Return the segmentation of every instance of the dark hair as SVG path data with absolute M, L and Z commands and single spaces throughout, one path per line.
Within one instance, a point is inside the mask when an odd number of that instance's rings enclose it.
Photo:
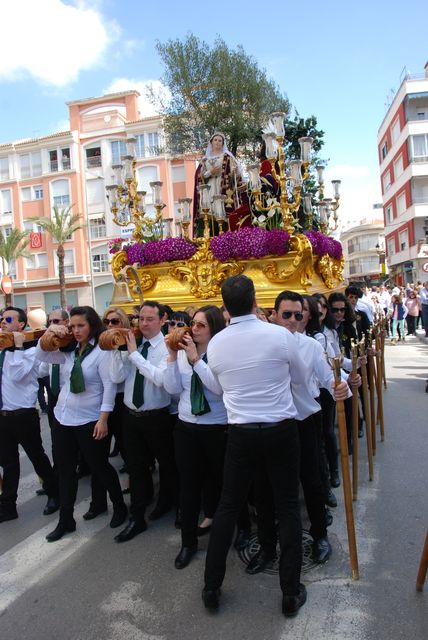
M 156 308 L 158 311 L 160 320 L 162 318 L 165 312 L 165 306 L 160 303 L 156 301 L 146 300 L 140 305 L 139 309 L 139 313 L 141 311 L 144 306 L 148 306 L 152 308 Z
M 3 308 L 2 315 L 7 311 L 13 311 L 17 312 L 18 316 L 18 321 L 21 323 L 25 323 L 25 327 L 26 326 L 28 321 L 26 312 L 22 309 L 17 307 L 11 306 L 10 306 Z
M 99 336 L 105 329 L 105 328 L 100 317 L 97 313 L 92 307 L 88 306 L 78 306 L 72 308 L 70 312 L 70 318 L 74 316 L 80 315 L 84 316 L 90 327 L 90 338 L 94 338 L 97 344 Z
M 188 326 L 190 326 L 190 320 L 191 320 L 190 316 L 187 312 L 183 311 L 177 311 L 172 313 L 170 317 L 170 320 L 186 322 L 184 323 Z
M 250 314 L 253 310 L 255 295 L 255 290 L 253 281 L 245 275 L 237 275 L 229 277 L 225 280 L 221 288 L 221 292 L 224 304 L 231 317 L 233 317 Z
M 321 331 L 320 317 L 319 312 L 318 302 L 313 296 L 306 294 L 302 295 L 303 300 L 307 302 L 308 307 L 310 316 L 305 328 L 307 334 L 312 335 Z
M 173 313 L 173 309 L 168 305 L 162 303 L 160 307 L 164 310 L 163 311 L 162 315 L 166 314 L 168 319 L 171 319 L 171 317 Z
M 207 305 L 202 307 L 196 311 L 193 317 L 199 312 L 204 312 L 210 330 L 210 334 L 211 338 L 217 333 L 224 329 L 226 325 L 222 311 L 217 307 L 213 305 Z
M 303 297 L 298 293 L 293 291 L 285 290 L 278 295 L 275 301 L 274 308 L 276 312 L 278 312 L 281 302 L 287 300 L 296 302 L 300 302 L 303 309 Z
M 354 295 L 355 295 L 359 298 L 362 298 L 363 294 L 363 292 L 361 288 L 356 285 L 349 285 L 345 290 L 345 296 Z
M 320 293 L 314 293 L 312 297 L 319 301 L 319 302 L 324 301 L 327 307 L 327 309 L 325 317 L 321 324 L 321 329 L 323 325 L 324 326 L 331 330 L 335 329 L 335 322 L 330 308 L 328 299 L 324 294 Z
M 345 307 L 344 322 L 351 323 L 355 321 L 355 316 L 354 312 L 350 303 L 344 294 L 337 292 L 330 294 L 328 301 L 331 309 L 333 303 L 339 301 L 345 303 Z

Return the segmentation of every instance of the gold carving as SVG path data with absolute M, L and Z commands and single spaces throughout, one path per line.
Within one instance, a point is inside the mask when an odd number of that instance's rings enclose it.
M 335 279 L 341 282 L 344 280 L 343 274 L 344 262 L 343 258 L 339 260 L 326 255 L 322 255 L 318 260 L 316 264 L 316 270 L 319 274 L 328 288 L 332 289 L 336 286 L 334 282 Z
M 278 262 L 269 262 L 262 268 L 263 272 L 270 281 L 276 283 L 284 283 L 291 278 L 295 278 L 299 275 L 301 287 L 308 288 L 312 283 L 311 278 L 313 273 L 312 264 L 312 248 L 308 239 L 303 235 L 297 235 L 290 238 L 290 251 L 296 254 L 290 263 L 280 271 L 278 271 Z M 284 263 L 288 262 L 285 257 Z
M 220 291 L 221 285 L 226 278 L 230 276 L 239 274 L 243 272 L 244 266 L 233 260 L 226 262 L 221 262 L 215 259 L 209 247 L 209 239 L 198 239 L 199 249 L 187 262 L 181 262 L 177 264 L 169 270 L 169 274 L 174 278 L 180 281 L 183 281 L 188 284 L 191 295 L 198 299 L 206 300 L 219 295 Z

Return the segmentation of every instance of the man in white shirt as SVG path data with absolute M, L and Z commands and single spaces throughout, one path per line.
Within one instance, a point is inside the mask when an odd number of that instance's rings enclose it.
M 226 560 L 238 514 L 246 498 L 255 467 L 261 463 L 266 465 L 274 493 L 275 505 L 279 521 L 279 534 L 281 547 L 280 570 L 280 583 L 283 594 L 282 609 L 285 616 L 294 616 L 306 600 L 306 589 L 300 582 L 302 554 L 299 497 L 299 441 L 295 420 L 296 412 L 291 393 L 291 382 L 304 383 L 305 367 L 299 356 L 296 342 L 291 334 L 283 328 L 257 320 L 255 291 L 252 280 L 241 275 L 228 278 L 222 285 L 223 302 L 231 317 L 230 325 L 211 339 L 207 350 L 208 363 L 223 389 L 223 397 L 230 424 L 224 470 L 224 481 L 221 499 L 213 521 L 206 561 L 205 584 L 202 595 L 205 607 L 210 610 L 218 610 L 221 585 L 225 576 Z
M 145 511 L 153 497 L 153 483 L 150 467 L 154 456 L 159 462 L 159 494 L 157 504 L 149 516 L 151 520 L 158 519 L 171 509 L 177 500 L 177 478 L 169 414 L 170 396 L 163 387 L 163 378 L 167 365 L 168 352 L 161 329 L 163 322 L 163 307 L 156 301 L 145 301 L 139 310 L 139 327 L 143 337 L 142 343 L 138 348 L 133 334 L 130 330 L 127 340 L 128 351 L 113 351 L 111 355 L 110 376 L 113 382 L 120 383 L 125 381 L 124 394 L 124 403 L 123 440 L 126 453 L 126 463 L 130 478 L 131 518 L 126 528 L 115 537 L 116 542 L 125 542 L 146 530 Z
M 13 333 L 15 346 L 0 352 L 0 465 L 3 469 L 3 488 L 0 497 L 0 522 L 18 518 L 16 504 L 20 473 L 19 458 L 19 444 L 23 447 L 39 477 L 43 480 L 43 485 L 49 498 L 43 513 L 48 516 L 59 509 L 57 482 L 50 461 L 44 450 L 41 438 L 39 416 L 35 406 L 37 400 L 39 363 L 35 359 L 35 347 L 24 349 L 24 336 L 22 332 L 27 324 L 27 316 L 23 310 L 15 307 L 8 307 L 4 310 L 1 331 Z

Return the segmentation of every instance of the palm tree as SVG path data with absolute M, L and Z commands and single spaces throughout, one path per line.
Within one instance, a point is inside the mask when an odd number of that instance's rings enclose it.
M 9 236 L 5 236 L 0 229 L 0 255 L 3 265 L 3 272 L 5 275 L 9 275 L 10 265 L 20 257 L 24 257 L 28 258 L 32 255 L 26 250 L 29 242 L 29 233 L 26 231 L 21 231 L 15 228 L 11 232 Z M 5 294 L 5 300 L 6 306 L 10 306 L 12 303 L 12 293 L 8 294 Z
M 53 214 L 51 218 L 45 217 L 31 219 L 37 224 L 45 230 L 51 237 L 54 242 L 58 243 L 57 253 L 58 261 L 58 271 L 60 291 L 60 304 L 62 309 L 66 309 L 67 305 L 64 266 L 64 255 L 65 257 L 64 243 L 69 240 L 73 233 L 85 227 L 85 225 L 80 214 L 72 214 L 72 205 L 63 208 L 53 207 Z

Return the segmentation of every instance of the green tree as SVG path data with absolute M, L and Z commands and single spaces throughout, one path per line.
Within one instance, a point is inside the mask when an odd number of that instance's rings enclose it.
M 54 242 L 59 245 L 56 251 L 58 259 L 58 272 L 60 291 L 60 304 L 62 309 L 66 309 L 67 305 L 64 264 L 64 255 L 65 257 L 64 243 L 69 240 L 73 233 L 85 227 L 85 224 L 80 214 L 72 214 L 72 205 L 61 209 L 54 205 L 52 218 L 42 217 L 31 219 L 43 228 L 51 237 Z
M 241 153 L 251 155 L 254 150 L 254 142 L 273 111 L 283 111 L 288 113 L 290 105 L 287 98 L 273 81 L 267 77 L 265 70 L 259 68 L 255 60 L 245 52 L 241 45 L 231 50 L 219 36 L 212 47 L 191 33 L 184 41 L 170 40 L 163 44 L 157 41 L 157 49 L 164 64 L 163 84 L 168 88 L 171 96 L 169 100 L 158 98 L 152 94 L 152 98 L 163 117 L 168 146 L 172 153 L 182 153 L 201 150 L 209 136 L 216 130 L 221 130 L 227 136 L 229 148 L 234 155 L 239 147 Z
M 16 261 L 19 257 L 31 257 L 31 254 L 26 250 L 29 242 L 29 232 L 20 230 L 13 228 L 9 236 L 5 236 L 3 232 L 0 229 L 0 256 L 2 260 L 3 272 L 6 275 L 10 275 L 10 265 Z M 6 306 L 10 306 L 12 303 L 12 294 L 5 294 L 5 302 Z

